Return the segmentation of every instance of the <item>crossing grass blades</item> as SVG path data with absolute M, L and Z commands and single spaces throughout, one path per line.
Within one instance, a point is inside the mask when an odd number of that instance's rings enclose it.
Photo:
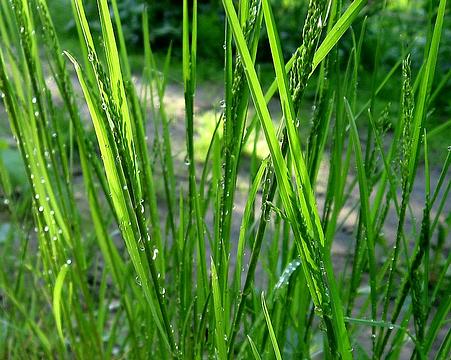
M 425 120 L 429 114 L 435 74 L 447 0 L 439 0 L 430 9 L 429 35 L 420 69 L 413 70 L 408 51 L 381 77 L 380 54 L 374 61 L 374 86 L 364 107 L 359 96 L 359 71 L 367 21 L 353 29 L 368 3 L 364 0 L 344 1 L 310 0 L 296 51 L 286 63 L 271 0 L 222 0 L 225 17 L 223 82 L 224 100 L 206 155 L 196 153 L 196 86 L 198 34 L 197 1 L 183 0 L 182 69 L 185 108 L 186 156 L 181 167 L 171 148 L 171 114 L 164 101 L 171 58 L 170 48 L 162 65 L 152 52 L 147 9 L 142 15 L 143 65 L 139 87 L 132 72 L 116 0 L 97 0 L 102 39 L 93 34 L 83 0 L 70 0 L 81 50 L 77 55 L 63 49 L 46 0 L 13 0 L 0 3 L 0 89 L 6 118 L 25 169 L 29 189 L 26 196 L 13 191 L 10 168 L 0 161 L 0 186 L 10 226 L 0 247 L 3 265 L 0 269 L 0 352 L 2 358 L 257 359 L 325 358 L 330 359 L 445 359 L 451 353 L 449 268 L 451 256 L 444 250 L 450 224 L 445 211 L 450 189 L 450 151 L 444 146 L 445 161 L 437 179 L 431 179 L 428 144 L 434 138 L 426 131 Z M 390 80 L 398 76 L 400 111 L 396 118 L 375 108 L 375 100 Z M 350 207 L 356 216 L 345 264 L 339 265 L 334 247 Z M 265 45 L 270 51 L 275 78 L 269 88 L 259 77 L 257 53 Z M 420 172 L 425 174 L 422 218 L 414 220 L 411 195 Z M 306 114 L 303 105 L 307 86 L 316 90 L 313 114 Z M 344 35 L 352 33 L 352 48 L 345 59 L 338 52 Z M 382 234 L 387 223 L 394 215 L 397 224 L 392 239 Z M 236 202 L 245 197 L 238 235 L 233 229 L 238 213 Z M 269 151 L 265 159 L 257 156 L 257 140 L 263 139 Z M 270 114 L 268 102 L 280 104 L 281 119 Z M 317 191 L 320 177 L 326 178 L 324 198 Z M 247 165 L 248 186 L 238 176 Z M 249 143 L 255 151 L 244 153 Z

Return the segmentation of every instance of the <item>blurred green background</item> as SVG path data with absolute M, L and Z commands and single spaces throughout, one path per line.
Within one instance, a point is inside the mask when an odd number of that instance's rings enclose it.
M 411 55 L 414 73 L 418 70 L 429 34 L 425 33 L 427 22 L 434 21 L 429 10 L 436 8 L 437 0 L 388 0 L 385 9 L 383 0 L 370 0 L 352 29 L 357 39 L 366 18 L 366 29 L 362 53 L 360 85 L 363 89 L 370 84 L 370 73 L 373 69 L 377 50 L 380 55 L 378 76 L 382 78 L 385 74 L 405 53 L 405 49 L 412 45 Z M 117 0 L 129 52 L 133 55 L 139 55 L 134 58 L 135 71 L 139 71 L 143 40 L 141 33 L 143 9 L 147 9 L 149 13 L 152 47 L 155 52 L 163 54 L 171 43 L 173 47 L 173 61 L 175 65 L 181 57 L 181 46 L 182 2 L 178 0 Z M 224 29 L 224 13 L 221 0 L 198 0 L 199 15 L 198 22 L 199 39 L 198 52 L 201 61 L 208 63 L 208 72 L 200 72 L 200 76 L 206 77 L 210 80 L 223 77 L 221 71 L 223 55 Z M 303 21 L 308 4 L 308 0 L 272 0 L 286 59 L 290 56 L 300 44 Z M 77 53 L 76 30 L 71 11 L 70 0 L 49 0 L 51 11 L 56 25 L 60 32 L 64 46 Z M 451 71 L 451 17 L 446 15 L 435 84 L 439 84 Z M 435 113 L 434 121 L 448 120 L 451 116 L 451 103 L 447 94 L 451 89 L 451 82 L 447 81 L 446 85 L 434 100 L 433 108 Z M 85 0 L 88 17 L 94 30 L 100 31 L 95 0 Z M 343 59 L 342 66 L 346 66 L 346 60 L 352 47 L 352 32 L 348 31 L 340 46 L 340 53 Z M 269 46 L 264 46 L 264 40 L 259 50 L 258 59 L 264 72 L 266 62 L 270 61 Z M 392 100 L 399 95 L 391 92 L 390 84 L 381 96 Z M 399 92 L 399 85 L 395 76 L 393 91 Z M 377 42 L 378 36 L 384 41 Z

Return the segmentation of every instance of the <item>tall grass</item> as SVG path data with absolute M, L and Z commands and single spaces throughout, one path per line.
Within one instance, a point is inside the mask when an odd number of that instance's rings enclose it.
M 196 1 L 183 0 L 182 70 L 185 110 L 186 157 L 174 157 L 169 108 L 165 103 L 171 47 L 161 68 L 151 46 L 147 9 L 143 13 L 144 64 L 139 88 L 130 63 L 116 0 L 97 0 L 101 29 L 99 42 L 93 32 L 82 0 L 70 1 L 81 47 L 80 55 L 62 49 L 46 0 L 14 0 L 0 3 L 0 90 L 6 117 L 23 163 L 29 190 L 18 193 L 13 190 L 11 169 L 0 160 L 0 182 L 8 224 L 0 248 L 5 265 L 0 269 L 1 329 L 1 356 L 7 358 L 159 358 L 163 359 L 304 358 L 386 358 L 445 359 L 450 353 L 449 311 L 451 306 L 449 283 L 449 208 L 449 150 L 436 182 L 428 151 L 431 135 L 447 128 L 425 129 L 433 99 L 444 85 L 433 86 L 447 0 L 430 9 L 429 36 L 420 69 L 413 69 L 408 52 L 382 77 L 381 56 L 375 57 L 372 87 L 368 99 L 360 99 L 361 53 L 369 18 L 361 19 L 367 1 L 310 1 L 295 54 L 285 63 L 276 20 L 270 0 L 222 0 L 225 17 L 224 42 L 224 100 L 203 162 L 198 160 L 196 117 L 198 23 Z M 400 115 L 376 108 L 376 102 L 389 81 L 399 76 Z M 269 46 L 275 78 L 269 87 L 259 78 L 257 55 L 262 46 Z M 412 192 L 424 168 L 424 208 L 418 222 Z M 343 226 L 354 226 L 347 240 L 346 260 L 340 261 L 336 249 Z M 305 108 L 307 88 L 315 92 L 311 122 Z M 347 57 L 341 55 L 342 38 L 349 33 L 352 46 Z M 267 158 L 259 158 L 256 149 L 261 137 L 269 150 Z M 280 104 L 280 120 L 270 112 L 268 103 Z M 392 236 L 383 234 L 393 219 L 398 223 Z M 249 172 L 245 147 L 253 139 Z M 239 200 L 246 202 L 242 214 L 236 206 Z M 249 177 L 249 185 L 242 185 L 242 173 Z M 176 182 L 176 175 L 186 176 L 187 181 Z M 353 25 L 361 20 L 360 33 Z

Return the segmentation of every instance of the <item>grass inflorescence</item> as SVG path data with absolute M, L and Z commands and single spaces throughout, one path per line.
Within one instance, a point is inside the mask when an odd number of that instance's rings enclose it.
M 180 140 L 173 137 L 172 109 L 166 101 L 173 46 L 168 49 L 161 66 L 151 44 L 148 9 L 142 9 L 143 69 L 132 68 L 117 0 L 96 0 L 100 29 L 96 34 L 82 0 L 71 0 L 71 9 L 80 47 L 78 55 L 66 51 L 46 0 L 13 0 L 0 3 L 0 93 L 13 144 L 7 145 L 19 153 L 27 181 L 20 192 L 13 188 L 14 173 L 0 156 L 0 190 L 4 199 L 5 225 L 1 227 L 0 250 L 5 265 L 0 269 L 0 355 L 5 358 L 22 358 L 245 359 L 249 358 L 404 359 L 446 359 L 450 352 L 449 312 L 451 305 L 449 282 L 449 146 L 441 169 L 431 158 L 429 148 L 434 136 L 449 125 L 428 129 L 425 121 L 433 116 L 433 101 L 446 83 L 434 81 L 446 10 L 446 0 L 430 5 L 426 46 L 421 66 L 412 65 L 410 47 L 388 70 L 383 67 L 379 36 L 369 94 L 360 90 L 362 51 L 369 23 L 384 15 L 363 16 L 368 1 L 309 1 L 299 36 L 299 47 L 286 62 L 271 0 L 223 0 L 224 27 L 223 96 L 206 154 L 199 154 L 196 141 L 201 130 L 197 126 L 198 59 L 198 1 L 182 1 L 181 70 L 183 87 L 185 148 L 181 159 L 173 153 Z M 389 102 L 377 107 L 382 90 L 398 76 L 399 113 L 394 115 Z M 258 54 L 262 48 L 269 49 L 274 79 L 270 85 L 260 76 Z M 266 143 L 267 157 L 258 157 L 258 141 Z M 352 46 L 343 52 L 343 38 Z M 346 248 L 345 259 L 336 249 Z M 314 111 L 307 112 L 305 104 L 313 105 Z

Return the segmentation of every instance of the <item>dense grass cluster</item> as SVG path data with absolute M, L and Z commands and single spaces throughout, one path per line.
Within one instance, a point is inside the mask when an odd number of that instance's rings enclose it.
M 19 194 L 11 183 L 11 170 L 0 160 L 0 186 L 9 225 L 0 248 L 3 265 L 0 269 L 0 353 L 2 358 L 249 359 L 278 358 L 375 359 L 447 359 L 451 351 L 449 265 L 449 179 L 450 150 L 443 145 L 444 165 L 437 173 L 429 164 L 428 141 L 448 128 L 449 122 L 428 132 L 424 122 L 431 115 L 431 96 L 446 85 L 433 86 L 447 0 L 432 2 L 423 61 L 419 69 L 412 69 L 408 47 L 390 71 L 381 76 L 380 56 L 376 50 L 371 92 L 363 107 L 359 91 L 360 60 L 367 19 L 355 34 L 352 26 L 368 1 L 310 0 L 298 47 L 288 63 L 284 58 L 270 0 L 222 0 L 225 17 L 224 60 L 224 101 L 203 162 L 197 160 L 195 123 L 197 52 L 197 1 L 183 0 L 182 68 L 185 108 L 186 156 L 181 163 L 172 152 L 171 119 L 164 102 L 172 49 L 159 66 L 150 44 L 148 13 L 143 11 L 144 66 L 139 87 L 132 72 L 116 0 L 97 0 L 102 38 L 93 35 L 82 0 L 70 1 L 82 51 L 76 56 L 62 49 L 46 0 L 13 0 L 0 2 L 0 89 L 4 111 L 25 169 L 29 190 Z M 400 113 L 395 117 L 374 105 L 389 79 L 399 78 Z M 256 61 L 259 47 L 270 46 L 275 79 L 265 92 Z M 353 220 L 344 261 L 337 261 L 336 239 L 350 216 Z M 424 174 L 423 209 L 419 219 L 410 197 L 421 170 Z M 316 89 L 311 118 L 302 111 L 306 87 Z M 340 55 L 340 40 L 350 31 L 353 45 L 348 58 Z M 270 153 L 264 159 L 257 157 L 257 142 L 263 137 Z M 267 103 L 280 103 L 281 119 L 273 117 Z M 394 218 L 396 223 L 392 236 L 383 233 Z M 250 182 L 239 184 L 243 166 Z M 242 211 L 235 206 L 240 199 L 246 203 Z M 243 152 L 249 142 L 253 151 L 250 155 Z M 323 196 L 319 190 L 319 181 L 326 185 Z M 175 181 L 180 174 L 186 181 Z

